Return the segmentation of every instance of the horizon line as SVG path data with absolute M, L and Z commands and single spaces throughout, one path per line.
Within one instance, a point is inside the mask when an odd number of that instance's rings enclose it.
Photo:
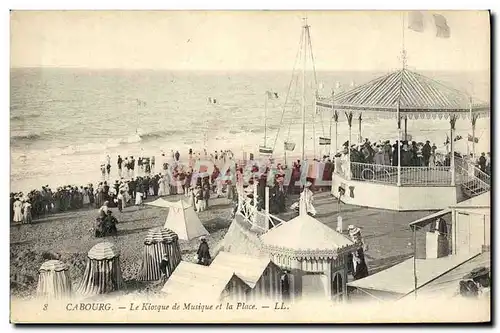
M 103 67 L 88 67 L 66 66 L 10 66 L 10 70 L 27 69 L 52 69 L 75 70 L 107 70 L 111 71 L 115 70 L 130 71 L 153 71 L 190 72 L 194 71 L 209 72 L 273 72 L 288 72 L 292 69 L 230 69 L 214 69 L 198 68 L 186 69 L 164 68 L 153 68 L 149 67 L 139 68 Z M 336 69 L 332 68 L 324 69 L 320 69 L 316 68 L 316 72 L 332 71 L 339 72 L 373 72 L 377 71 L 381 72 L 394 71 L 402 69 L 398 67 L 393 68 L 367 69 Z M 466 69 L 418 69 L 414 68 L 415 70 L 424 71 L 461 72 L 478 72 L 491 71 L 491 69 L 478 69 L 474 70 Z M 306 72 L 311 72 L 314 70 L 306 70 Z

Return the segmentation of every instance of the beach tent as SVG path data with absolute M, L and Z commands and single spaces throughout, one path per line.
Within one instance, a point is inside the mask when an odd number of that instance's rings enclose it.
M 39 274 L 37 290 L 37 296 L 39 297 L 55 299 L 61 299 L 69 297 L 72 291 L 72 287 L 68 265 L 58 260 L 49 260 L 42 264 L 39 270 Z
M 160 265 L 163 255 L 167 254 L 168 258 L 167 277 L 171 275 L 181 260 L 181 254 L 178 242 L 178 236 L 172 230 L 156 228 L 149 230 L 144 242 L 143 259 L 138 280 L 143 281 L 155 281 L 160 279 L 162 275 L 160 269 Z
M 181 240 L 189 240 L 209 234 L 207 230 L 206 230 L 192 206 L 182 200 L 182 199 L 176 202 L 171 202 L 161 198 L 146 204 L 148 205 L 165 208 L 169 208 L 168 215 L 164 227 L 165 229 L 169 229 L 176 233 Z
M 88 253 L 87 263 L 83 278 L 77 290 L 79 294 L 91 296 L 92 295 L 102 294 L 112 292 L 120 289 L 122 285 L 122 278 L 119 260 L 119 251 L 116 249 L 114 244 L 107 242 L 103 242 L 92 247 Z
M 208 266 L 200 265 L 184 261 L 181 261 L 177 268 L 166 282 L 161 291 L 177 301 L 185 301 L 190 300 L 199 302 L 200 298 L 205 302 L 219 302 L 227 299 L 236 300 L 246 300 L 246 293 L 251 289 L 248 285 L 232 271 L 226 268 L 219 268 Z

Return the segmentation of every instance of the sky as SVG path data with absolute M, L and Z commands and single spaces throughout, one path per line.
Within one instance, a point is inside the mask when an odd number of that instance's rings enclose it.
M 403 28 L 403 19 L 408 20 L 405 12 L 369 11 L 239 11 L 12 11 L 11 16 L 11 67 L 63 67 L 141 69 L 196 70 L 290 70 L 293 66 L 300 39 L 302 18 L 306 16 L 311 27 L 311 37 L 316 70 L 370 70 L 375 71 L 395 69 L 401 66 L 400 53 L 402 48 L 403 34 L 408 55 L 408 66 L 421 70 L 441 70 L 484 71 L 490 69 L 490 31 L 489 14 L 485 11 L 456 11 L 424 12 L 425 32 L 419 33 Z M 437 38 L 432 16 L 435 12 L 446 17 L 452 35 L 449 39 Z

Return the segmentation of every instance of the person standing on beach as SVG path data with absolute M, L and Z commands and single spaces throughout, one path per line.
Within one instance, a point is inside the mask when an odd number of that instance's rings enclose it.
M 155 171 L 155 156 L 152 156 L 151 159 L 151 164 L 150 162 L 151 166 L 151 172 L 154 173 Z
M 135 166 L 135 160 L 133 156 L 131 156 L 130 162 L 131 176 L 134 177 L 135 177 L 135 172 L 134 174 Z
M 143 186 L 140 186 L 137 192 L 136 191 L 135 201 L 135 205 L 138 206 L 138 210 L 140 210 L 140 209 L 143 204 L 143 199 L 142 201 L 143 195 L 144 194 L 140 191 L 143 191 Z
M 14 217 L 13 219 L 14 223 L 20 223 L 23 221 L 22 208 L 23 205 L 19 197 L 14 198 L 16 199 L 13 205 L 14 211 Z
M 120 179 L 122 176 L 122 163 L 123 161 L 120 155 L 118 155 L 117 163 L 118 175 Z
M 29 200 L 30 199 L 28 199 L 24 201 L 23 208 L 23 224 L 31 224 L 32 222 L 32 215 L 31 210 L 32 206 Z
M 180 159 L 180 154 L 177 150 L 176 152 L 175 155 L 175 159 L 178 163 Z
M 107 164 L 106 167 L 106 178 L 109 182 L 111 169 L 111 164 Z
M 211 259 L 210 250 L 205 236 L 201 236 L 201 242 L 197 252 L 198 260 L 198 264 L 208 266 L 210 263 Z

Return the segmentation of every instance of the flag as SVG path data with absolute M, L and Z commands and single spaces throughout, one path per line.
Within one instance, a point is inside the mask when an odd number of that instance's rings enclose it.
M 295 147 L 295 143 L 289 142 L 285 142 L 284 145 L 284 149 L 287 151 L 293 151 Z
M 271 155 L 273 153 L 273 149 L 272 148 L 264 147 L 260 146 L 262 147 L 259 147 L 259 153 L 263 155 Z
M 408 14 L 408 20 L 409 20 L 408 24 L 408 28 L 414 31 L 419 32 L 423 32 L 424 30 L 423 14 L 419 11 L 410 11 Z
M 471 142 L 478 143 L 479 139 L 476 137 L 473 138 L 473 136 L 469 134 L 468 135 L 468 141 Z
M 450 36 L 450 28 L 447 24 L 447 19 L 443 16 L 438 14 L 434 14 L 433 16 L 437 32 L 436 33 L 436 37 L 441 38 L 449 38 Z
M 331 144 L 331 140 L 330 138 L 320 137 L 319 140 L 319 145 L 329 145 Z
M 266 91 L 266 92 L 268 99 L 277 99 L 279 98 L 278 93 L 269 91 Z

